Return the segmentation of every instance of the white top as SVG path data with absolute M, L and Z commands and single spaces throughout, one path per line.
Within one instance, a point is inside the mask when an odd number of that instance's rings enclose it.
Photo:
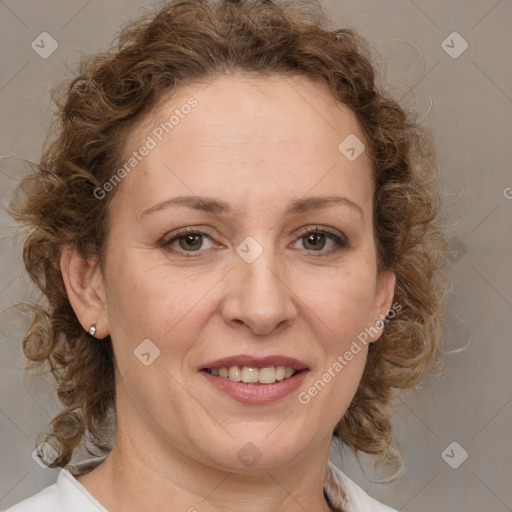
M 73 477 L 89 471 L 101 463 L 106 457 L 98 457 L 74 464 L 70 464 L 59 471 L 57 481 L 36 494 L 1 512 L 110 512 L 105 508 Z M 372 498 L 360 487 L 348 477 L 330 461 L 328 461 L 326 476 L 324 482 L 324 491 L 334 509 L 341 512 L 399 512 L 394 509 L 380 503 Z

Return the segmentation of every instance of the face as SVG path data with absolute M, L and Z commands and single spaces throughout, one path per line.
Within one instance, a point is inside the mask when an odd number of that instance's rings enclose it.
M 364 343 L 350 361 L 344 356 L 360 333 L 372 325 L 389 309 L 394 285 L 393 274 L 378 275 L 372 221 L 373 188 L 370 161 L 365 152 L 351 160 L 338 147 L 349 134 L 364 140 L 352 111 L 332 99 L 327 90 L 302 78 L 267 78 L 254 81 L 231 75 L 206 85 L 185 87 L 158 107 L 157 112 L 132 132 L 126 150 L 126 162 L 136 150 L 141 157 L 126 175 L 112 199 L 105 271 L 101 282 L 105 313 L 98 323 L 113 340 L 118 372 L 117 405 L 119 418 L 132 437 L 152 446 L 224 469 L 248 469 L 247 455 L 259 457 L 260 469 L 296 462 L 327 447 L 333 430 L 351 402 L 360 381 L 368 348 Z M 175 115 L 172 128 L 160 125 Z M 329 202 L 316 198 L 337 198 Z

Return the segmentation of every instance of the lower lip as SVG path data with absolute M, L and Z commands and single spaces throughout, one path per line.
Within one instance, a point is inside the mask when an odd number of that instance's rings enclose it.
M 269 403 L 284 398 L 298 389 L 309 370 L 302 370 L 290 378 L 270 384 L 248 384 L 241 382 L 236 382 L 224 377 L 215 376 L 205 371 L 199 372 L 217 389 L 238 401 L 246 403 Z

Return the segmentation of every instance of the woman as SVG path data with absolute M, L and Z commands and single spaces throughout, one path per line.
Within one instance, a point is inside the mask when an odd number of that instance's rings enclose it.
M 327 30 L 325 17 L 312 4 L 280 6 L 273 2 L 177 0 L 124 28 L 116 48 L 85 61 L 58 101 L 60 128 L 33 175 L 22 181 L 11 206 L 12 217 L 34 228 L 24 247 L 25 268 L 48 298 L 48 310 L 34 304 L 34 319 L 23 340 L 25 355 L 36 364 L 49 363 L 58 383 L 58 395 L 65 407 L 51 422 L 51 431 L 39 449 L 54 447 L 49 467 L 61 467 L 57 482 L 8 511 L 187 511 L 392 511 L 371 498 L 328 459 L 331 440 L 376 456 L 376 461 L 397 470 L 401 455 L 392 447 L 390 405 L 392 388 L 412 388 L 441 352 L 443 313 L 447 288 L 445 235 L 436 220 L 440 205 L 435 157 L 430 136 L 376 87 L 370 54 L 363 39 L 349 30 Z M 72 455 L 81 445 L 95 458 L 72 465 Z

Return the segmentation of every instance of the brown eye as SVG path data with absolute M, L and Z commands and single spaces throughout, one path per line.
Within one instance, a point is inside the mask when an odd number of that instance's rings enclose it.
M 186 229 L 176 233 L 170 238 L 164 241 L 162 245 L 164 247 L 171 247 L 171 250 L 175 250 L 179 252 L 198 252 L 204 246 L 204 237 L 211 238 L 208 234 L 199 231 L 195 231 L 190 229 Z M 177 242 L 179 247 L 172 247 Z
M 307 248 L 312 246 L 313 249 L 322 249 L 325 247 L 326 239 L 326 235 L 322 233 L 315 233 L 317 232 L 303 236 L 302 238 L 305 242 L 305 247 Z
M 202 241 L 201 237 L 204 235 L 198 234 L 189 234 L 182 236 L 178 237 L 177 239 L 181 248 L 185 250 L 189 248 L 194 251 L 199 249 L 202 245 Z
M 329 254 L 340 251 L 340 250 L 351 247 L 348 241 L 343 235 L 341 236 L 338 234 L 317 226 L 314 228 L 301 233 L 300 238 L 303 242 L 304 247 L 310 252 L 317 252 L 322 253 L 319 255 Z M 330 241 L 334 244 L 334 248 L 324 251 L 327 241 Z

